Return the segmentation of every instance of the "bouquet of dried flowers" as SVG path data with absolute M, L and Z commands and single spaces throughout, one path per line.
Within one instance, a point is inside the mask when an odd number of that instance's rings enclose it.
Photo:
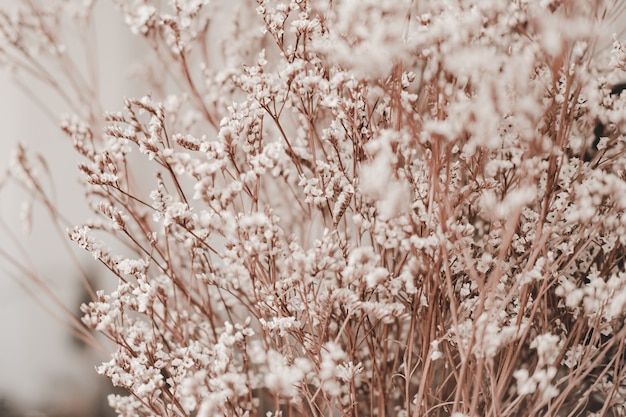
M 88 77 L 82 79 L 57 36 L 68 19 L 81 29 L 93 22 L 93 1 L 27 1 L 17 14 L 0 16 L 0 60 L 24 76 L 47 81 L 74 111 L 59 124 L 73 144 L 87 202 L 95 217 L 76 225 L 54 210 L 36 175 L 36 161 L 20 146 L 8 176 L 30 190 L 68 228 L 69 238 L 103 265 L 118 284 L 114 292 L 97 291 L 83 308 L 82 323 L 112 341 L 110 358 L 96 369 L 128 393 L 108 397 L 119 416 L 534 416 L 626 416 L 625 312 L 626 308 L 626 96 L 618 84 L 626 79 L 626 46 L 609 30 L 625 6 L 612 0 L 445 0 L 245 0 L 235 3 L 201 0 L 113 0 L 133 33 L 144 39 L 153 57 L 143 65 L 151 93 L 124 101 L 121 111 L 103 112 Z M 66 82 L 59 82 L 41 62 L 56 61 Z M 88 339 L 92 335 L 76 323 L 76 331 Z

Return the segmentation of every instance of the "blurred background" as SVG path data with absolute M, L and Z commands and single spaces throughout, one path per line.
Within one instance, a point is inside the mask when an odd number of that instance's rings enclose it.
M 42 290 L 28 281 L 15 265 L 0 256 L 0 417 L 33 417 L 37 416 L 60 417 L 102 417 L 112 415 L 106 403 L 106 394 L 112 391 L 106 379 L 97 375 L 94 368 L 108 358 L 84 346 L 70 336 L 62 321 L 53 315 L 59 309 L 47 302 Z M 26 144 L 29 149 L 46 155 L 54 182 L 44 184 L 55 191 L 57 202 L 70 219 L 80 222 L 89 216 L 82 203 L 82 193 L 77 181 L 76 160 L 69 139 L 58 129 L 58 121 L 48 116 L 29 98 L 5 69 L 0 67 L 0 174 L 8 168 L 11 152 L 18 141 Z M 80 303 L 86 300 L 77 269 L 62 242 L 67 240 L 63 229 L 61 235 L 55 230 L 44 210 L 34 205 L 32 234 L 24 235 L 19 221 L 21 208 L 27 199 L 25 192 L 9 182 L 0 188 L 0 218 L 4 223 L 0 229 L 0 250 L 30 265 L 61 301 L 78 315 Z M 111 111 L 121 109 L 125 97 L 146 94 L 129 81 L 129 67 L 141 52 L 140 41 L 131 35 L 122 18 L 108 0 L 96 3 L 97 66 L 100 80 L 99 90 L 104 108 Z M 50 104 L 57 117 L 67 111 L 54 93 L 44 88 L 32 86 L 32 94 L 42 102 Z M 92 259 L 77 249 L 76 254 L 94 280 L 98 279 L 98 270 Z M 0 9 L 11 13 L 23 0 L 0 0 Z M 107 282 L 100 282 L 100 286 L 107 286 Z

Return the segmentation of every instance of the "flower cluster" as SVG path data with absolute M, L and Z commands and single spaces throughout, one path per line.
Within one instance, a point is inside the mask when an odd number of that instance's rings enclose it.
M 292 0 L 243 0 L 233 10 L 205 1 L 115 1 L 132 33 L 143 37 L 171 78 L 153 86 L 153 94 L 125 101 L 122 111 L 97 115 L 93 106 L 63 121 L 61 127 L 75 146 L 88 204 L 96 217 L 69 231 L 70 238 L 100 261 L 120 284 L 110 295 L 99 291 L 83 308 L 85 325 L 105 335 L 116 346 L 110 360 L 97 369 L 129 394 L 109 398 L 119 416 L 387 416 L 624 415 L 626 312 L 626 96 L 618 84 L 626 78 L 626 46 L 606 30 L 623 9 L 616 1 L 516 1 Z M 1 60 L 36 56 L 21 44 L 26 37 L 41 37 L 46 27 L 40 6 L 32 4 L 16 18 L 0 20 Z M 21 147 L 10 175 L 31 190 L 37 186 Z M 45 47 L 50 58 L 66 59 L 59 45 Z M 72 2 L 61 1 L 51 13 L 62 13 Z M 218 15 L 225 28 L 212 28 Z M 147 68 L 146 83 L 157 69 Z

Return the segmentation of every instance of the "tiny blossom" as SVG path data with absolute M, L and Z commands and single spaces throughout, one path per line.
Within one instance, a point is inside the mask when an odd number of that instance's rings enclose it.
M 173 224 L 180 224 L 184 225 L 191 220 L 192 216 L 191 212 L 187 204 L 180 202 L 174 202 L 167 207 L 163 217 L 162 224 L 166 226 Z
M 567 350 L 565 357 L 562 361 L 562 364 L 571 369 L 576 367 L 580 362 L 586 350 L 583 346 L 577 345 Z
M 369 288 L 373 288 L 384 281 L 388 277 L 389 273 L 386 269 L 381 267 L 377 267 L 372 271 L 365 276 L 365 280 Z
M 527 395 L 531 394 L 535 392 L 537 388 L 537 382 L 533 378 L 529 378 L 529 373 L 527 369 L 519 369 L 512 374 L 517 381 L 517 391 L 518 395 Z
M 300 383 L 302 383 L 307 373 L 311 371 L 311 364 L 305 358 L 298 358 L 292 366 L 287 366 L 283 355 L 275 351 L 271 351 L 267 353 L 268 368 L 268 372 L 265 376 L 265 383 L 267 387 L 275 393 L 289 397 L 296 397 L 298 392 L 297 388 Z
M 149 264 L 149 262 L 143 259 L 133 260 L 135 259 L 124 259 L 116 263 L 118 269 L 123 273 L 129 275 L 134 275 L 139 273 L 145 271 Z
M 264 319 L 260 319 L 261 325 L 267 330 L 278 330 L 278 334 L 281 336 L 286 336 L 288 331 L 291 329 L 297 328 L 302 325 L 293 317 L 279 317 L 281 318 L 274 317 L 270 322 L 266 322 Z
M 340 375 L 339 378 L 348 383 L 353 380 L 360 374 L 363 372 L 363 367 L 361 363 L 356 364 L 356 365 L 352 362 L 347 362 L 347 363 L 339 365 L 339 371 Z
M 133 15 L 126 15 L 126 22 L 130 27 L 132 32 L 136 34 L 141 34 L 146 35 L 154 23 L 154 19 L 156 15 L 156 10 L 154 7 L 146 5 L 142 5 L 135 10 Z
M 477 357 L 482 358 L 493 358 L 501 347 L 510 343 L 518 337 L 519 333 L 519 329 L 515 325 L 504 326 L 500 325 L 496 320 L 490 317 L 491 313 L 484 313 L 474 322 L 468 321 L 459 324 L 459 328 L 453 331 L 465 346 L 470 344 L 468 339 L 473 333 L 471 327 L 476 325 L 476 332 L 478 339 L 471 352 Z
M 435 340 L 433 341 L 432 341 L 430 345 L 431 347 L 430 360 L 435 361 L 442 358 L 443 356 L 442 352 L 439 349 L 439 341 Z
M 559 346 L 561 342 L 560 338 L 558 336 L 550 334 L 543 334 L 537 336 L 530 345 L 530 347 L 536 349 L 539 357 L 539 366 L 548 365 L 552 365 L 559 354 Z
M 333 342 L 327 342 L 322 349 L 319 376 L 322 381 L 322 389 L 329 395 L 335 397 L 340 395 L 345 387 L 340 384 L 340 377 L 341 371 L 338 367 L 345 358 L 345 353 L 341 347 Z

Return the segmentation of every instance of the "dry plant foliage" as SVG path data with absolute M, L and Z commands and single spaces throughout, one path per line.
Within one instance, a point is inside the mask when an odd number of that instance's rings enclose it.
M 20 146 L 7 179 L 21 183 L 68 231 L 69 238 L 106 267 L 119 284 L 112 293 L 94 292 L 92 301 L 82 307 L 84 324 L 112 341 L 110 359 L 96 369 L 129 394 L 108 397 L 119 416 L 401 416 L 626 416 L 626 264 L 626 97 L 618 83 L 626 80 L 626 47 L 607 30 L 624 8 L 621 1 L 583 0 L 419 0 L 243 0 L 238 3 L 202 0 L 114 0 L 129 27 L 153 52 L 143 69 L 152 94 L 125 101 L 120 112 L 102 113 L 90 70 L 80 72 L 59 36 L 69 24 L 86 31 L 95 18 L 92 1 L 25 1 L 18 13 L 0 15 L 0 60 L 12 69 L 25 88 L 33 78 L 54 88 L 75 113 L 60 124 L 74 145 L 86 197 L 95 217 L 79 225 L 58 213 L 40 179 L 46 165 Z M 74 331 L 86 338 L 94 337 L 75 322 Z

